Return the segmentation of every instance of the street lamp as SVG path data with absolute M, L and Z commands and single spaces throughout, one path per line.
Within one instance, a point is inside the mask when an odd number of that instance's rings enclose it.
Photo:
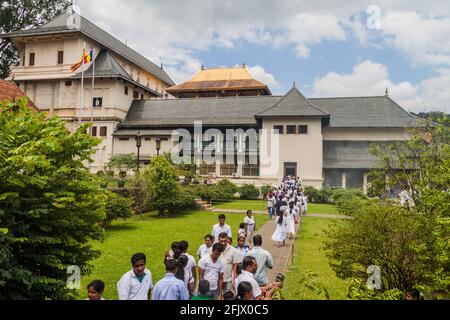
M 159 156 L 161 148 L 161 138 L 157 137 L 155 141 L 156 141 L 156 144 L 157 156 Z
M 136 142 L 137 152 L 137 172 L 139 172 L 140 166 L 140 149 L 142 145 L 142 138 L 141 131 L 139 130 L 135 138 Z

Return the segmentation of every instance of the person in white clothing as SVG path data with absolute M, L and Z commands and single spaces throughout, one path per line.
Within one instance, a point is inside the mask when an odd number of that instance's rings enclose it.
M 274 289 L 274 283 L 266 286 L 260 287 L 257 282 L 254 278 L 254 274 L 256 273 L 258 267 L 256 259 L 252 256 L 246 256 L 243 261 L 242 266 L 242 270 L 239 276 L 235 279 L 234 284 L 235 288 L 239 288 L 240 282 L 246 282 L 250 283 L 252 287 L 253 299 L 256 300 L 264 300 L 265 293 L 270 290 Z
M 179 245 L 179 249 L 180 249 L 182 255 L 184 255 L 188 258 L 188 262 L 185 268 L 186 271 L 192 275 L 194 281 L 194 285 L 196 283 L 197 271 L 197 265 L 194 257 L 193 256 L 188 254 L 188 249 L 189 245 L 187 241 L 180 241 Z
M 224 250 L 221 255 L 220 259 L 224 267 L 223 282 L 223 292 L 225 293 L 232 290 L 233 281 L 237 277 L 236 270 L 237 265 L 239 262 L 239 256 L 237 250 L 228 243 L 229 238 L 226 233 L 221 233 L 219 236 L 219 243 L 223 245 Z M 209 254 L 213 253 L 210 249 Z
M 212 248 L 212 253 L 204 256 L 199 262 L 198 265 L 199 281 L 203 280 L 207 280 L 210 284 L 210 291 L 209 295 L 212 300 L 222 300 L 222 290 L 223 282 L 224 266 L 220 258 L 221 255 L 224 249 L 220 243 L 215 243 Z
M 230 237 L 232 237 L 232 234 L 230 226 L 225 223 L 226 219 L 225 215 L 224 214 L 220 214 L 218 219 L 219 221 L 219 223 L 213 226 L 212 233 L 212 234 L 214 238 L 214 243 L 217 243 L 218 241 L 218 237 L 221 233 L 225 232 Z
M 284 212 L 281 210 L 278 215 L 277 219 L 276 220 L 276 230 L 272 236 L 272 240 L 277 242 L 277 247 L 281 247 L 280 246 L 285 244 L 287 228 L 287 225 Z
M 209 249 L 212 247 L 213 241 L 213 236 L 211 235 L 206 235 L 204 239 L 204 244 L 200 246 L 197 252 L 197 257 L 198 255 L 199 260 L 208 253 Z
M 295 239 L 296 232 L 295 223 L 295 217 L 296 213 L 294 207 L 294 203 L 292 202 L 289 203 L 289 207 L 286 211 L 286 216 L 287 232 L 289 236 L 289 240 Z
M 247 213 L 247 215 L 244 220 L 244 223 L 246 223 L 246 242 L 251 248 L 253 245 L 253 234 L 256 229 L 256 224 L 255 220 L 253 216 L 252 210 L 248 210 Z
M 123 275 L 117 284 L 119 300 L 149 300 L 151 295 L 151 291 L 153 286 L 152 279 L 152 275 L 150 270 L 146 269 L 146 257 L 143 253 L 138 253 L 133 255 L 131 259 L 132 269 Z

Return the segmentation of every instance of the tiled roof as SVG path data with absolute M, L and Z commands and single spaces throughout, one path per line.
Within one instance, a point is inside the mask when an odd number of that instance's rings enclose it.
M 15 84 L 11 82 L 2 80 L 0 78 L 0 101 L 6 100 L 13 101 L 14 99 L 24 97 L 25 95 L 19 87 Z M 39 110 L 29 98 L 28 106 L 35 110 Z

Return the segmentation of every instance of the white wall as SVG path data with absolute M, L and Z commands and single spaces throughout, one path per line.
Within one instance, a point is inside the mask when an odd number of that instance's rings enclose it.
M 276 175 L 271 174 L 267 168 L 261 167 L 261 179 L 272 180 L 277 178 L 280 182 L 284 176 L 284 163 L 291 162 L 297 163 L 297 173 L 304 181 L 306 185 L 321 187 L 323 182 L 323 148 L 322 125 L 320 119 L 299 117 L 292 117 L 290 118 L 272 118 L 263 120 L 263 129 L 271 131 L 274 125 L 284 125 L 284 134 L 280 135 L 279 154 L 279 163 Z M 298 134 L 294 135 L 287 135 L 286 125 L 308 125 L 308 135 L 302 135 Z M 263 148 L 260 150 L 261 154 L 270 154 Z M 273 161 L 277 155 L 271 155 Z M 270 151 L 272 141 L 268 146 Z

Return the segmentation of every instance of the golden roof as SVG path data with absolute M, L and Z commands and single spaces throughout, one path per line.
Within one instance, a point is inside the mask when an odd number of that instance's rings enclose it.
M 191 92 L 224 91 L 231 91 L 258 90 L 262 91 L 264 95 L 271 95 L 269 88 L 264 84 L 254 79 L 246 67 L 240 67 L 238 68 L 228 68 L 206 69 L 202 69 L 187 82 L 166 89 L 167 92 L 173 94 Z

